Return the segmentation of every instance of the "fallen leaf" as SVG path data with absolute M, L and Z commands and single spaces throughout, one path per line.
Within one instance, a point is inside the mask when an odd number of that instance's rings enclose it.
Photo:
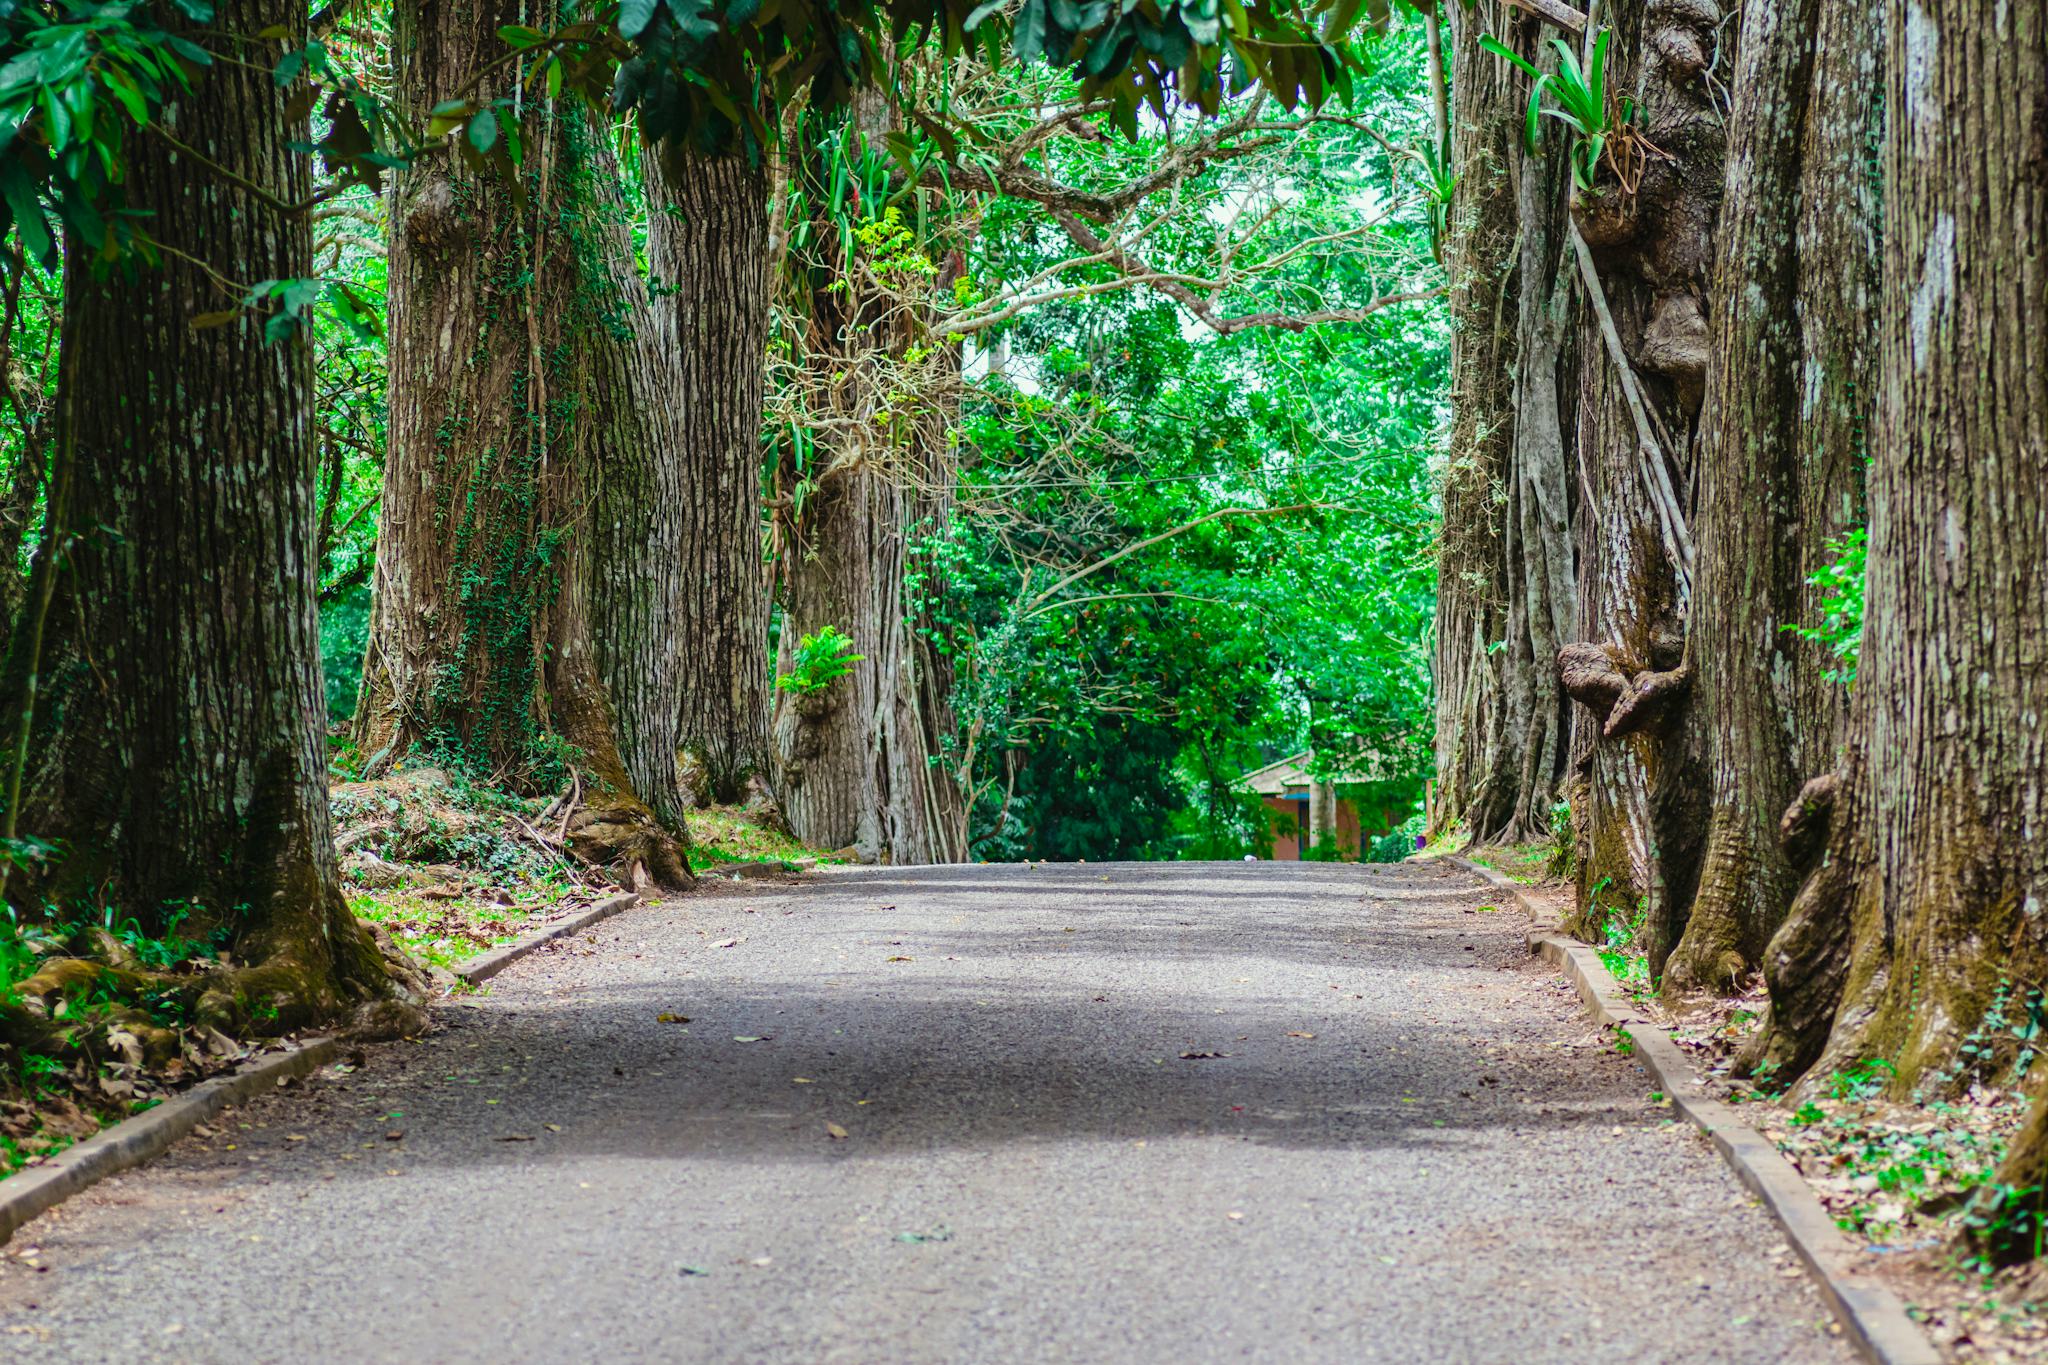
M 692 1265 L 680 1265 L 677 1270 L 682 1277 L 699 1277 L 708 1275 L 710 1271 L 704 1267 Z
M 914 960 L 911 956 L 895 955 L 886 959 L 887 962 L 910 962 Z
M 657 1015 L 657 1022 L 679 1024 L 687 1024 L 691 1021 L 690 1017 L 668 1012 L 664 1012 Z
M 290 1134 L 285 1138 L 289 1142 L 303 1142 L 307 1140 L 306 1134 Z
M 403 1130 L 389 1130 L 385 1135 L 386 1140 L 393 1141 L 397 1141 L 402 1139 L 404 1135 Z
M 904 1232 L 897 1234 L 896 1241 L 908 1244 L 942 1243 L 950 1241 L 952 1237 L 950 1229 L 944 1226 L 939 1226 L 926 1233 Z
M 560 1132 L 561 1130 L 558 1124 L 549 1123 L 544 1125 L 547 1131 L 554 1132 Z
M 850 1137 L 847 1129 L 837 1123 L 828 1121 L 823 1125 L 828 1138 L 835 1140 L 842 1140 Z
M 773 1262 L 772 1257 L 762 1256 L 750 1259 L 748 1264 L 756 1267 L 763 1268 L 770 1266 Z
M 733 1035 L 733 1041 L 737 1043 L 752 1043 L 769 1040 L 772 1036 L 768 1035 L 755 1036 L 749 1035 Z
M 730 948 L 738 945 L 741 940 L 736 937 L 722 940 L 709 945 L 715 948 Z
M 494 1140 L 502 1142 L 528 1142 L 536 1140 L 529 1134 L 514 1133 L 501 1136 Z
M 1242 1221 L 1244 1217 L 1243 1213 L 1239 1211 L 1231 1211 L 1226 1214 L 1226 1218 L 1232 1221 Z
M 815 1083 L 811 1078 L 801 1077 L 796 1077 L 791 1079 L 793 1084 L 811 1084 Z
M 1306 1039 L 1313 1039 L 1317 1036 L 1313 1032 L 1293 1031 L 1289 1031 L 1286 1036 L 1293 1038 Z

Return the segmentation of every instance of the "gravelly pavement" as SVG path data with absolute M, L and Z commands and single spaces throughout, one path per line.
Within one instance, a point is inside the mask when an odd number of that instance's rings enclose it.
M 0 1349 L 29 1360 L 968 1362 L 1847 1361 L 1808 1282 L 1781 1274 L 1782 1241 L 1701 1140 L 1648 1101 L 1645 1076 L 1586 1025 L 1569 990 L 1527 959 L 1517 918 L 1448 867 L 1181 864 L 958 867 L 837 873 L 797 886 L 741 885 L 626 914 L 573 944 L 519 964 L 428 1041 L 373 1049 L 365 1067 L 269 1097 L 162 1159 L 22 1230 L 0 1264 Z

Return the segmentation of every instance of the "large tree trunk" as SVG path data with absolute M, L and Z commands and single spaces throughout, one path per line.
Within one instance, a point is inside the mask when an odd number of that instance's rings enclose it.
M 1452 164 L 1459 178 L 1449 210 L 1445 265 L 1450 284 L 1452 426 L 1441 490 L 1443 527 L 1438 557 L 1439 585 L 1435 623 L 1436 773 L 1427 819 L 1433 836 L 1462 826 L 1479 839 L 1506 826 L 1516 803 L 1511 773 L 1518 766 L 1502 729 L 1503 664 L 1492 642 L 1504 639 L 1507 595 L 1503 520 L 1493 502 L 1511 464 L 1514 436 L 1515 309 L 1517 117 L 1527 100 L 1512 69 L 1478 47 L 1480 33 L 1499 32 L 1501 6 L 1489 0 L 1471 12 L 1448 7 L 1452 34 Z
M 268 1001 L 286 1028 L 394 997 L 399 985 L 366 932 L 348 914 L 338 884 L 328 806 L 314 571 L 314 453 L 310 339 L 302 327 L 270 345 L 259 314 L 195 332 L 194 319 L 223 306 L 216 279 L 300 278 L 312 274 L 309 219 L 262 204 L 228 174 L 292 203 L 309 195 L 307 160 L 287 147 L 309 135 L 284 112 L 290 94 L 270 78 L 274 44 L 240 39 L 275 27 L 304 39 L 305 7 L 280 0 L 227 0 L 214 23 L 187 35 L 237 59 L 217 61 L 161 114 L 164 127 L 220 164 L 217 174 L 149 136 L 130 139 L 124 188 L 128 206 L 168 248 L 160 265 L 99 270 L 74 242 L 67 268 L 56 455 L 45 531 L 26 608 L 10 647 L 9 773 L 22 779 L 14 831 L 62 843 L 59 857 L 8 898 L 97 901 L 159 933 L 176 907 L 202 926 L 232 925 L 240 958 L 260 965 L 239 975 L 237 1008 Z
M 1429 819 L 1438 834 L 1461 823 L 1479 843 L 1543 837 L 1564 771 L 1569 717 L 1553 665 L 1558 648 L 1572 634 L 1575 590 L 1567 452 L 1571 414 L 1562 397 L 1575 383 L 1577 359 L 1571 336 L 1572 288 L 1558 257 L 1565 180 L 1562 157 L 1531 157 L 1521 145 L 1521 115 L 1527 96 L 1518 73 L 1477 46 L 1488 32 L 1535 50 L 1537 25 L 1501 4 L 1453 14 L 1456 91 L 1454 157 L 1459 177 L 1446 262 L 1453 286 L 1453 425 L 1446 473 L 1437 619 L 1438 773 Z
M 773 723 L 776 796 L 795 834 L 824 849 L 852 846 L 862 857 L 907 865 L 965 860 L 968 818 L 962 785 L 950 760 L 952 668 L 926 600 L 941 587 L 919 541 L 945 534 L 950 514 L 951 426 L 957 418 L 961 359 L 958 345 L 934 344 L 923 328 L 923 310 L 860 272 L 845 274 L 843 259 L 827 248 L 810 265 L 808 352 L 833 374 L 806 455 L 787 445 L 777 471 L 777 559 L 783 613 L 776 673 L 789 673 L 799 640 L 828 626 L 844 632 L 861 658 L 850 674 L 815 694 L 778 693 Z M 896 365 L 915 344 L 929 350 L 919 392 L 909 405 L 893 395 Z M 855 123 L 871 136 L 886 124 L 881 98 L 871 92 L 856 101 Z M 937 275 L 937 288 L 950 288 L 961 264 L 956 252 Z M 833 228 L 821 220 L 817 240 L 838 243 Z
M 1887 3 L 1881 390 L 1871 441 L 1868 612 L 1841 797 L 1824 865 L 1803 888 L 1766 958 L 1774 1005 L 1768 1056 L 1792 1071 L 1881 1057 L 1895 1066 L 1900 1090 L 1963 1080 L 1956 1044 L 1981 1020 L 1999 982 L 2038 983 L 2048 974 L 2048 744 L 2040 720 L 2048 711 L 2048 374 L 2038 362 L 2048 342 L 2048 283 L 2042 273 L 2038 234 L 2048 218 L 2048 29 L 2037 6 L 1990 12 L 1965 0 Z M 2039 1141 L 2018 1145 L 2013 1183 L 2041 1184 Z
M 1863 155 L 1871 72 L 1847 44 L 1867 43 L 1875 21 L 1864 5 L 1842 4 L 1820 40 L 1822 0 L 1750 0 L 1742 13 L 1721 240 L 1714 279 L 1712 355 L 1700 432 L 1700 574 L 1689 650 L 1707 733 L 1711 810 L 1699 890 L 1665 977 L 1667 991 L 1732 990 L 1753 971 L 1789 906 L 1799 874 L 1779 841 L 1779 819 L 1803 782 L 1834 763 L 1841 689 L 1827 679 L 1825 653 L 1788 629 L 1811 619 L 1808 580 L 1828 559 L 1828 546 L 1859 514 L 1857 450 L 1844 417 L 1871 379 L 1862 361 L 1871 262 L 1861 180 L 1844 161 Z M 1843 32 L 1842 14 L 1853 16 L 1859 31 Z M 1815 69 L 1821 40 L 1831 48 Z
M 931 570 L 915 541 L 942 531 L 948 509 L 929 481 L 907 479 L 905 463 L 934 455 L 920 440 L 906 447 L 838 449 L 806 498 L 802 518 L 785 524 L 779 547 L 783 612 L 777 675 L 789 673 L 799 639 L 829 626 L 845 632 L 862 658 L 850 673 L 820 693 L 779 692 L 774 721 L 776 795 L 797 837 L 822 848 L 853 847 L 864 858 L 908 865 L 965 860 L 968 812 L 945 746 L 954 729 L 950 698 L 954 674 L 914 582 L 932 585 Z
M 740 799 L 748 777 L 767 768 L 769 599 L 761 521 L 763 374 L 769 310 L 768 180 L 764 169 L 740 156 L 707 157 L 679 148 L 649 149 L 644 161 L 649 208 L 648 253 L 657 288 L 658 336 L 678 359 L 682 387 L 672 401 L 683 429 L 682 558 L 692 571 L 682 605 L 679 745 L 700 767 L 712 800 Z
M 1687 674 L 1681 666 L 1692 566 L 1688 552 L 1692 431 L 1698 415 L 1706 357 L 1699 300 L 1707 293 L 1724 144 L 1720 114 L 1702 71 L 1713 58 L 1719 29 L 1699 7 L 1621 0 L 1602 14 L 1615 33 L 1606 76 L 1611 89 L 1640 94 L 1636 128 L 1657 149 L 1634 157 L 1631 189 L 1617 174 L 1626 141 L 1613 139 L 1592 191 L 1574 190 L 1570 220 L 1559 236 L 1560 269 L 1574 276 L 1581 301 L 1577 343 L 1581 356 L 1575 425 L 1579 490 L 1577 639 L 1559 656 L 1565 689 L 1575 698 L 1570 786 L 1579 853 L 1580 905 L 1573 928 L 1597 936 L 1613 914 L 1640 921 L 1653 972 L 1661 972 L 1691 902 L 1704 816 L 1698 746 L 1686 722 Z M 1569 150 L 1562 135 L 1547 135 L 1545 156 L 1561 161 Z
M 676 738 L 682 710 L 679 630 L 686 572 L 675 348 L 657 344 L 634 260 L 616 164 L 602 129 L 577 108 L 526 105 L 523 201 L 505 175 L 469 168 L 443 146 L 420 156 L 396 184 L 389 272 L 391 417 L 371 635 L 355 737 L 373 775 L 412 751 L 537 790 L 580 780 L 584 803 L 569 827 L 579 853 L 671 887 L 687 881 Z M 399 103 L 415 119 L 471 86 L 476 73 L 503 51 L 499 27 L 536 19 L 511 0 L 471 6 L 404 0 L 393 15 Z M 482 90 L 509 89 L 519 72 L 508 65 L 488 77 Z

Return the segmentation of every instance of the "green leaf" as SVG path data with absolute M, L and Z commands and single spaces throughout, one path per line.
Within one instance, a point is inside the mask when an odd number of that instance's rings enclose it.
M 477 112 L 468 125 L 466 137 L 470 145 L 480 154 L 488 153 L 498 140 L 499 129 L 497 116 L 493 110 L 487 108 Z
M 0 164 L 0 196 L 4 196 L 14 216 L 16 226 L 21 236 L 23 248 L 31 258 L 46 266 L 54 265 L 54 243 L 33 186 L 19 163 L 12 159 Z
M 1489 35 L 1482 35 L 1479 39 L 1479 46 L 1484 50 L 1496 56 L 1509 61 L 1532 77 L 1539 80 L 1544 79 L 1546 74 L 1521 55 Z
M 657 8 L 658 0 L 622 0 L 618 20 L 618 28 L 621 36 L 629 40 L 637 38 L 651 23 Z

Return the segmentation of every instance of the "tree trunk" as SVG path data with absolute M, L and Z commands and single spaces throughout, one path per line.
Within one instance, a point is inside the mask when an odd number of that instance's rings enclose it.
M 1704 816 L 1699 747 L 1685 718 L 1689 676 L 1681 667 L 1691 568 L 1684 550 L 1692 480 L 1691 435 L 1699 410 L 1706 357 L 1700 308 L 1712 262 L 1724 143 L 1712 86 L 1701 76 L 1713 60 L 1721 30 L 1700 8 L 1619 0 L 1602 15 L 1614 32 L 1606 79 L 1613 90 L 1635 92 L 1639 105 L 1633 130 L 1657 150 L 1631 152 L 1628 137 L 1611 138 L 1592 190 L 1575 190 L 1561 251 L 1581 297 L 1576 435 L 1581 514 L 1575 528 L 1579 568 L 1574 654 L 1595 650 L 1628 682 L 1628 692 L 1611 710 L 1583 705 L 1574 711 L 1571 753 L 1580 901 L 1573 929 L 1592 938 L 1614 914 L 1637 924 L 1655 974 L 1677 941 L 1695 881 Z M 1548 132 L 1543 155 L 1560 161 L 1569 153 L 1565 137 Z
M 101 903 L 159 933 L 180 908 L 199 926 L 233 925 L 238 957 L 260 965 L 237 975 L 236 1012 L 262 1001 L 276 1007 L 274 1027 L 291 1028 L 394 1000 L 402 986 L 342 902 L 328 810 L 314 566 L 314 420 L 309 338 L 302 327 L 266 345 L 264 317 L 249 312 L 224 326 L 194 331 L 194 318 L 224 305 L 217 279 L 284 279 L 312 274 L 309 219 L 276 211 L 156 138 L 130 139 L 124 187 L 128 206 L 168 248 L 160 265 L 95 270 L 90 253 L 71 243 L 65 279 L 58 431 L 44 538 L 9 663 L 10 768 L 22 784 L 11 830 L 61 843 L 61 854 L 9 899 Z M 218 60 L 161 114 L 165 127 L 240 178 L 287 202 L 309 195 L 307 160 L 287 146 L 309 136 L 270 74 L 273 45 L 229 37 L 279 28 L 304 41 L 305 9 L 279 0 L 227 0 L 214 23 L 186 35 L 238 60 Z
M 1510 591 L 1505 522 L 1494 501 L 1511 475 L 1516 436 L 1517 292 L 1519 121 L 1527 96 L 1512 68 L 1479 48 L 1478 38 L 1489 31 L 1510 39 L 1506 7 L 1489 0 L 1471 12 L 1449 7 L 1453 67 L 1452 164 L 1459 178 L 1449 210 L 1445 268 L 1450 282 L 1452 425 L 1441 495 L 1443 508 L 1435 634 L 1436 772 L 1427 821 L 1434 836 L 1462 826 L 1481 842 L 1510 824 L 1521 801 L 1521 747 L 1507 727 L 1506 697 L 1522 691 L 1506 673 L 1526 665 L 1522 654 L 1503 659 Z
M 683 452 L 682 559 L 693 571 L 682 604 L 679 744 L 701 769 L 711 800 L 739 800 L 749 776 L 767 769 L 769 600 L 761 522 L 763 367 L 769 316 L 768 182 L 765 171 L 738 156 L 706 157 L 678 148 L 663 154 L 650 148 L 644 162 L 649 210 L 648 249 L 657 295 L 658 336 L 679 361 L 681 387 L 675 400 Z
M 787 445 L 777 471 L 777 558 L 783 616 L 776 673 L 788 673 L 801 638 L 828 626 L 844 631 L 861 657 L 851 673 L 817 694 L 779 693 L 772 725 L 777 797 L 795 835 L 818 848 L 854 847 L 862 857 L 907 865 L 965 860 L 968 815 L 960 777 L 952 767 L 952 666 L 926 602 L 940 587 L 920 541 L 944 534 L 950 514 L 951 428 L 957 418 L 962 357 L 958 345 L 936 341 L 919 391 L 907 402 L 893 395 L 897 365 L 915 344 L 932 348 L 917 302 L 844 269 L 833 226 L 821 219 L 816 239 L 833 245 L 811 265 L 809 351 L 834 377 L 807 454 Z M 856 99 L 854 122 L 869 136 L 887 125 L 880 95 L 868 91 Z M 951 288 L 961 265 L 956 251 L 930 281 L 903 288 Z
M 686 573 L 676 348 L 657 344 L 634 261 L 617 168 L 601 127 L 574 106 L 553 110 L 537 99 L 525 106 L 524 202 L 505 176 L 464 166 L 445 145 L 419 156 L 394 188 L 389 273 L 391 416 L 372 625 L 354 737 L 372 775 L 413 751 L 537 791 L 579 778 L 585 803 L 569 826 L 579 853 L 671 887 L 687 882 L 676 737 L 682 711 L 679 631 Z M 406 0 L 393 15 L 399 104 L 419 122 L 503 51 L 499 27 L 535 19 L 509 0 L 468 7 Z M 483 88 L 510 89 L 518 70 L 505 66 Z
M 1867 284 L 1864 254 L 1810 215 L 1825 203 L 1853 235 L 1859 194 L 1839 171 L 1840 143 L 1868 129 L 1847 91 L 1829 92 L 1814 82 L 1820 0 L 1750 0 L 1742 15 L 1723 226 L 1714 282 L 1713 347 L 1700 434 L 1700 575 L 1689 648 L 1707 732 L 1711 802 L 1700 887 L 1666 977 L 1666 991 L 1733 990 L 1753 970 L 1790 904 L 1798 877 L 1779 841 L 1779 819 L 1805 779 L 1833 763 L 1839 706 L 1822 651 L 1789 632 L 1809 617 L 1807 580 L 1827 560 L 1829 544 L 1857 512 L 1856 452 L 1838 422 L 1840 400 L 1867 383 L 1853 339 L 1845 352 L 1834 335 L 1844 322 L 1864 322 L 1853 292 L 1827 283 L 1836 271 L 1860 292 Z M 1821 80 L 1844 84 L 1854 73 L 1822 71 Z
M 1989 12 L 1964 0 L 1885 5 L 1888 31 L 1879 411 L 1872 442 L 1866 630 L 1850 724 L 1852 741 L 1825 864 L 1804 887 L 1767 957 L 1774 1007 L 1768 1057 L 1791 1071 L 1881 1057 L 1897 1068 L 1897 1087 L 1939 1089 L 1966 1079 L 1956 1045 L 1981 1020 L 2000 983 L 2040 983 L 2048 969 L 2042 913 L 2048 894 L 2048 645 L 2048 376 L 2037 362 L 2048 342 L 2048 296 L 2037 239 L 2048 214 L 2048 30 L 2037 7 Z M 2040 1185 L 2039 1167 L 2010 1174 L 2015 1183 Z M 2039 1143 L 2020 1143 L 2014 1155 L 2038 1161 Z
M 1309 838 L 1306 847 L 1315 857 L 1336 857 L 1337 821 L 1337 800 L 1335 783 L 1314 779 L 1310 785 L 1308 809 L 1309 817 Z
M 968 812 L 945 747 L 954 730 L 951 707 L 952 669 L 912 584 L 930 576 L 915 541 L 943 529 L 947 507 L 938 495 L 907 486 L 882 453 L 841 450 L 805 501 L 804 516 L 780 535 L 783 616 L 777 674 L 789 672 L 799 639 L 828 626 L 844 631 L 862 657 L 851 673 L 818 694 L 779 693 L 774 720 L 777 798 L 796 837 L 818 848 L 854 847 L 863 858 L 907 865 L 965 860 Z

